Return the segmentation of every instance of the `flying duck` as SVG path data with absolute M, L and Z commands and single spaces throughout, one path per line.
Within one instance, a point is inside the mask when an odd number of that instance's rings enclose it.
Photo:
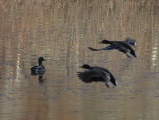
M 132 58 L 137 57 L 136 52 L 131 48 L 130 44 L 135 46 L 136 44 L 136 42 L 132 39 L 127 39 L 124 41 L 115 41 L 103 40 L 99 43 L 107 44 L 111 44 L 110 45 L 104 48 L 99 49 L 91 48 L 93 47 L 88 47 L 89 49 L 94 51 L 105 50 L 111 50 L 115 49 L 121 52 L 126 54 L 128 57 Z
M 43 57 L 39 57 L 38 60 L 38 62 L 39 66 L 35 66 L 31 67 L 31 75 L 36 75 L 43 76 L 43 75 L 45 72 L 46 71 L 44 66 L 42 65 L 42 61 L 46 61 L 45 60 Z
M 97 82 L 105 82 L 105 84 L 109 89 L 109 86 L 113 86 L 111 87 L 117 86 L 117 83 L 114 77 L 110 72 L 110 71 L 104 68 L 96 66 L 93 67 L 87 64 L 85 64 L 80 67 L 86 69 L 88 69 L 83 72 L 77 72 L 77 75 L 79 78 L 80 79 L 84 82 L 86 83 Z

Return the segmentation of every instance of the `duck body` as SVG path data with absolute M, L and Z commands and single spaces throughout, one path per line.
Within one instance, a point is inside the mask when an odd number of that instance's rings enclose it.
M 108 44 L 110 45 L 104 48 L 99 49 L 95 49 L 90 47 L 88 47 L 89 49 L 94 51 L 105 50 L 111 50 L 115 49 L 121 52 L 126 54 L 128 57 L 132 58 L 137 57 L 136 53 L 135 52 L 131 47 L 129 44 L 132 43 L 131 44 L 133 43 L 133 41 L 128 44 L 126 41 L 115 41 L 103 40 L 99 43 Z
M 85 64 L 81 67 L 85 69 L 88 69 L 83 72 L 78 72 L 78 74 L 77 74 L 79 78 L 80 79 L 84 82 L 86 83 L 97 82 L 105 82 L 105 84 L 109 89 L 109 86 L 113 86 L 111 87 L 117 86 L 117 83 L 114 77 L 110 71 L 108 69 L 96 66 L 92 67 L 87 64 Z
M 116 41 L 116 40 L 108 42 L 107 44 L 111 43 L 110 44 L 112 43 L 110 42 L 120 42 L 128 44 L 128 45 L 136 47 L 136 40 L 129 37 L 128 38 L 124 38 L 126 39 L 122 41 Z M 109 41 L 109 40 L 108 39 L 108 41 Z M 103 43 L 104 43 L 104 42 L 103 41 Z M 105 44 L 106 44 L 106 43 L 105 42 Z
M 33 75 L 43 75 L 45 72 L 46 71 L 44 66 L 42 65 L 38 66 L 33 66 L 31 69 L 32 76 Z
M 35 75 L 42 76 L 44 74 L 46 70 L 44 66 L 42 65 L 42 61 L 45 61 L 43 57 L 39 57 L 38 61 L 39 65 L 40 66 L 35 66 L 31 67 L 31 75 Z

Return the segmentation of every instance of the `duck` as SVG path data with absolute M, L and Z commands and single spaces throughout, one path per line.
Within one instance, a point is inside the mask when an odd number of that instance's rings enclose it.
M 110 45 L 104 48 L 99 49 L 91 48 L 93 47 L 88 47 L 89 49 L 94 51 L 107 50 L 111 50 L 115 49 L 121 52 L 126 54 L 129 58 L 133 58 L 137 57 L 137 54 L 136 53 L 130 45 L 130 44 L 135 46 L 136 45 L 136 41 L 135 41 L 131 39 L 127 39 L 124 41 L 115 41 L 103 40 L 99 43 L 106 44 L 110 44 Z
M 38 61 L 39 66 L 35 66 L 31 67 L 31 75 L 36 75 L 43 76 L 43 75 L 45 72 L 46 71 L 44 66 L 42 64 L 43 60 L 44 61 L 46 60 L 42 57 L 40 57 L 39 56 Z M 41 78 L 41 77 L 40 76 L 40 78 Z
M 108 69 L 102 67 L 96 66 L 91 66 L 87 64 L 85 64 L 80 67 L 86 69 L 84 72 L 77 72 L 77 75 L 79 79 L 86 83 L 99 82 L 104 82 L 107 88 L 111 87 L 109 86 L 115 87 L 113 86 L 117 86 L 117 84 L 116 80 L 112 74 Z

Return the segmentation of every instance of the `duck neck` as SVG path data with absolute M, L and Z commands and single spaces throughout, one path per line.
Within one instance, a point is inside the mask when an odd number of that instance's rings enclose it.
M 90 66 L 86 66 L 85 69 L 89 69 L 89 70 L 93 68 Z
M 38 61 L 40 67 L 41 64 L 42 66 L 42 61 Z

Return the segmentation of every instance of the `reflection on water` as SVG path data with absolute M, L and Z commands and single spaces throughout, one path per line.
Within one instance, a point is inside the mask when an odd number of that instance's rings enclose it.
M 102 0 L 82 1 L 83 0 L 62 1 L 46 0 L 48 1 L 39 0 L 38 2 L 34 0 L 30 2 L 21 0 L 17 1 L 10 1 L 0 0 L 0 10 L 1 14 L 0 19 L 0 80 L 0 119 L 6 120 L 37 119 L 42 120 L 46 119 L 57 120 L 86 120 L 108 119 L 111 120 L 128 120 L 136 119 L 147 120 L 151 119 L 155 120 L 159 118 L 158 106 L 159 102 L 159 90 L 158 76 L 159 70 L 158 61 L 159 17 L 159 1 L 106 1 Z M 85 63 L 92 65 L 96 65 L 108 68 L 113 74 L 119 83 L 119 87 L 108 89 L 101 83 L 85 84 L 78 79 L 75 72 L 82 70 L 78 67 Z M 86 47 L 100 48 L 105 46 L 97 43 L 103 39 L 118 40 L 122 40 L 127 37 L 135 38 L 137 42 L 136 50 L 139 57 L 132 59 L 128 58 L 123 54 L 117 51 L 101 51 L 97 52 L 91 51 Z M 46 80 L 42 83 L 37 83 L 38 76 L 30 76 L 30 68 L 37 64 L 37 60 L 40 55 L 48 60 L 44 63 L 47 72 L 42 77 Z

